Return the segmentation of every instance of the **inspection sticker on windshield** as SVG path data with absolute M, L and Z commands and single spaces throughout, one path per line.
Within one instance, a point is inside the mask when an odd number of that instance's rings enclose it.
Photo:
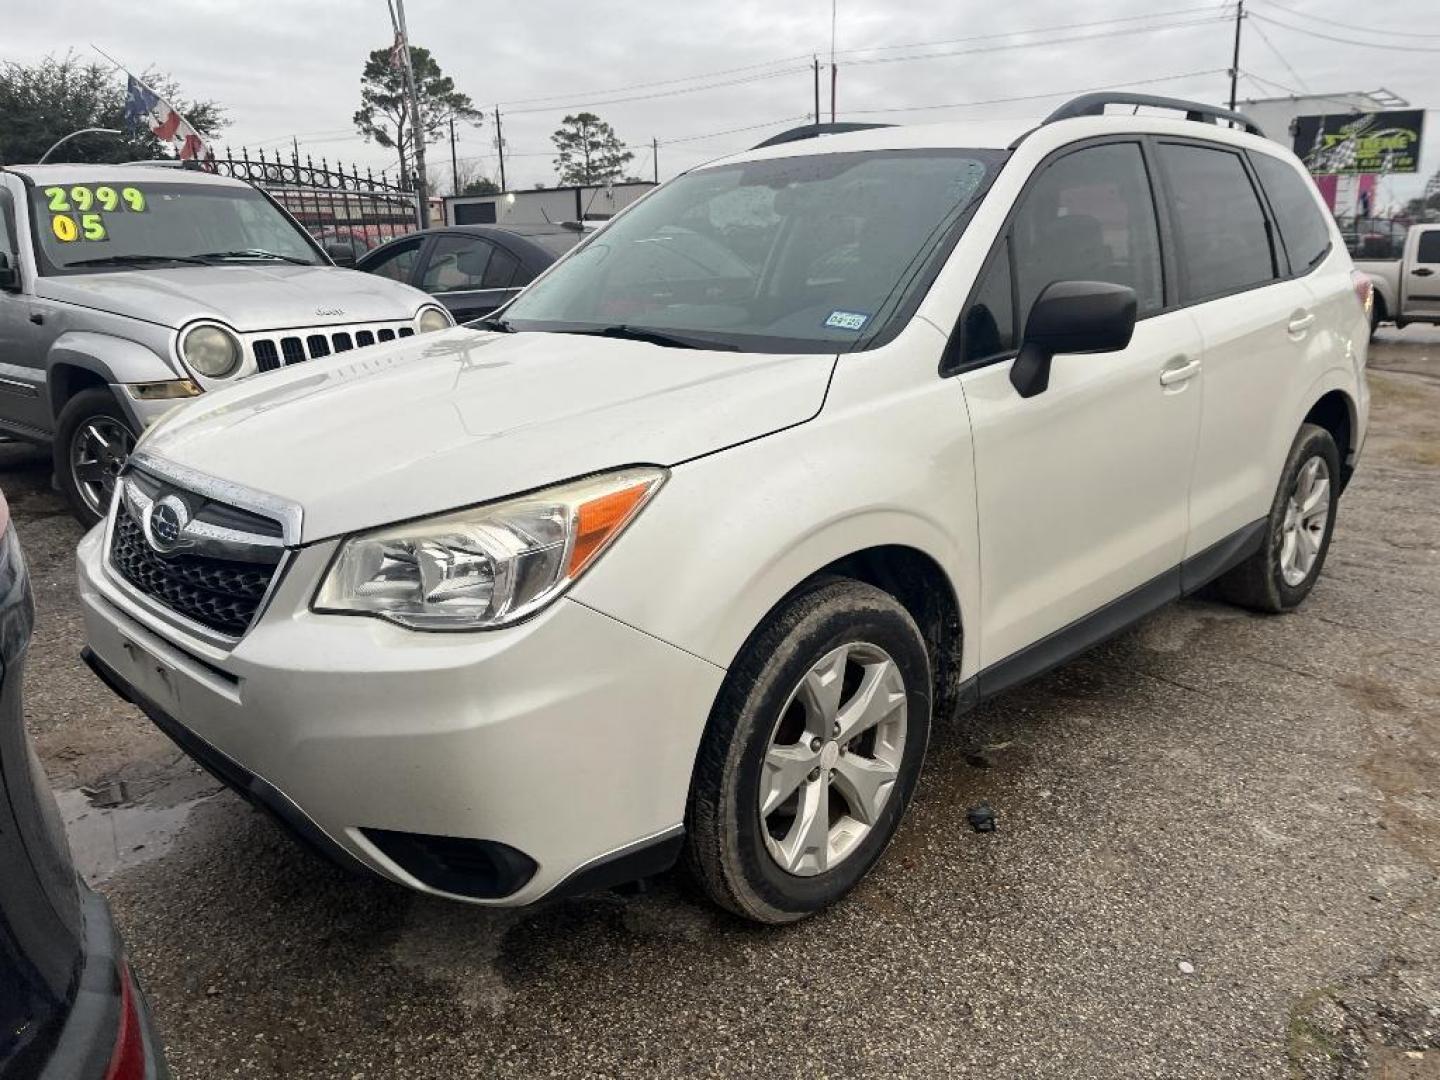
M 837 310 L 831 313 L 823 323 L 824 327 L 855 331 L 861 330 L 868 320 L 870 315 L 862 313 Z

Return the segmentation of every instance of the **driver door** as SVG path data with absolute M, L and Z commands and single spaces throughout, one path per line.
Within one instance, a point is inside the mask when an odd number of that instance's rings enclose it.
M 1125 598 L 1107 613 L 1123 623 L 1136 614 L 1135 605 L 1155 606 L 1179 594 L 1178 570 L 1186 541 L 1189 486 L 1200 421 L 1200 334 L 1188 312 L 1167 308 L 1155 203 L 1140 141 L 1097 142 L 1062 153 L 1043 166 L 1021 197 L 962 315 L 961 382 L 971 420 L 980 535 L 981 593 L 981 693 L 990 693 L 1028 677 L 1108 633 L 1106 617 L 1085 618 Z M 1020 397 L 1008 378 L 1029 308 L 1047 284 L 1064 280 L 1102 281 L 1128 286 L 1137 293 L 1138 319 L 1130 345 L 1119 352 L 1054 356 L 1048 388 L 1030 399 Z

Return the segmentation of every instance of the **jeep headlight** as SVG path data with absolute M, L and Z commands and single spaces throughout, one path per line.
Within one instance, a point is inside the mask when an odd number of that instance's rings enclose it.
M 445 309 L 433 306 L 427 306 L 418 313 L 415 320 L 417 332 L 424 333 L 447 329 L 453 325 L 453 321 Z
M 344 541 L 312 604 L 316 612 L 364 614 L 423 630 L 479 630 L 509 625 L 540 609 L 567 589 L 640 512 L 668 474 L 655 467 L 635 467 L 562 485 L 515 498 L 352 536 Z
M 180 341 L 181 356 L 192 369 L 204 376 L 218 379 L 230 376 L 239 368 L 243 354 L 239 340 L 235 335 L 219 325 L 206 323 L 194 326 L 186 331 Z

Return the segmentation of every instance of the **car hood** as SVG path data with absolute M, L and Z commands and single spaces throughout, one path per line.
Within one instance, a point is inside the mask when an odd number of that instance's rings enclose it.
M 302 507 L 302 543 L 478 503 L 599 471 L 635 464 L 671 465 L 809 420 L 822 406 L 834 362 L 832 355 L 763 355 L 660 347 L 647 343 L 550 333 L 503 334 L 459 328 L 311 362 L 241 383 L 179 407 L 148 432 L 138 449 L 201 473 L 288 500 Z
M 326 266 L 302 266 L 282 263 L 242 264 L 128 270 L 44 277 L 37 282 L 37 296 L 172 327 L 180 327 L 197 318 L 217 319 L 242 332 L 248 332 L 409 318 L 430 298 L 418 290 L 382 277 Z

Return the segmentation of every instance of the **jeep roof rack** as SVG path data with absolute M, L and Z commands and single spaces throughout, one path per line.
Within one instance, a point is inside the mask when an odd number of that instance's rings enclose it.
M 1256 123 L 1241 113 L 1216 106 L 1175 98 L 1120 92 L 1096 92 L 1078 96 L 1053 111 L 1045 120 L 1046 124 L 1069 118 L 1104 115 L 1106 105 L 1144 106 L 1184 112 L 1186 120 L 1214 124 L 1227 119 L 1249 133 L 1263 137 L 1264 133 Z
M 849 122 L 837 122 L 831 123 L 809 124 L 787 130 L 772 136 L 750 148 L 756 150 L 763 148 L 830 134 L 839 134 L 858 131 L 892 127 L 896 125 L 881 123 Z

